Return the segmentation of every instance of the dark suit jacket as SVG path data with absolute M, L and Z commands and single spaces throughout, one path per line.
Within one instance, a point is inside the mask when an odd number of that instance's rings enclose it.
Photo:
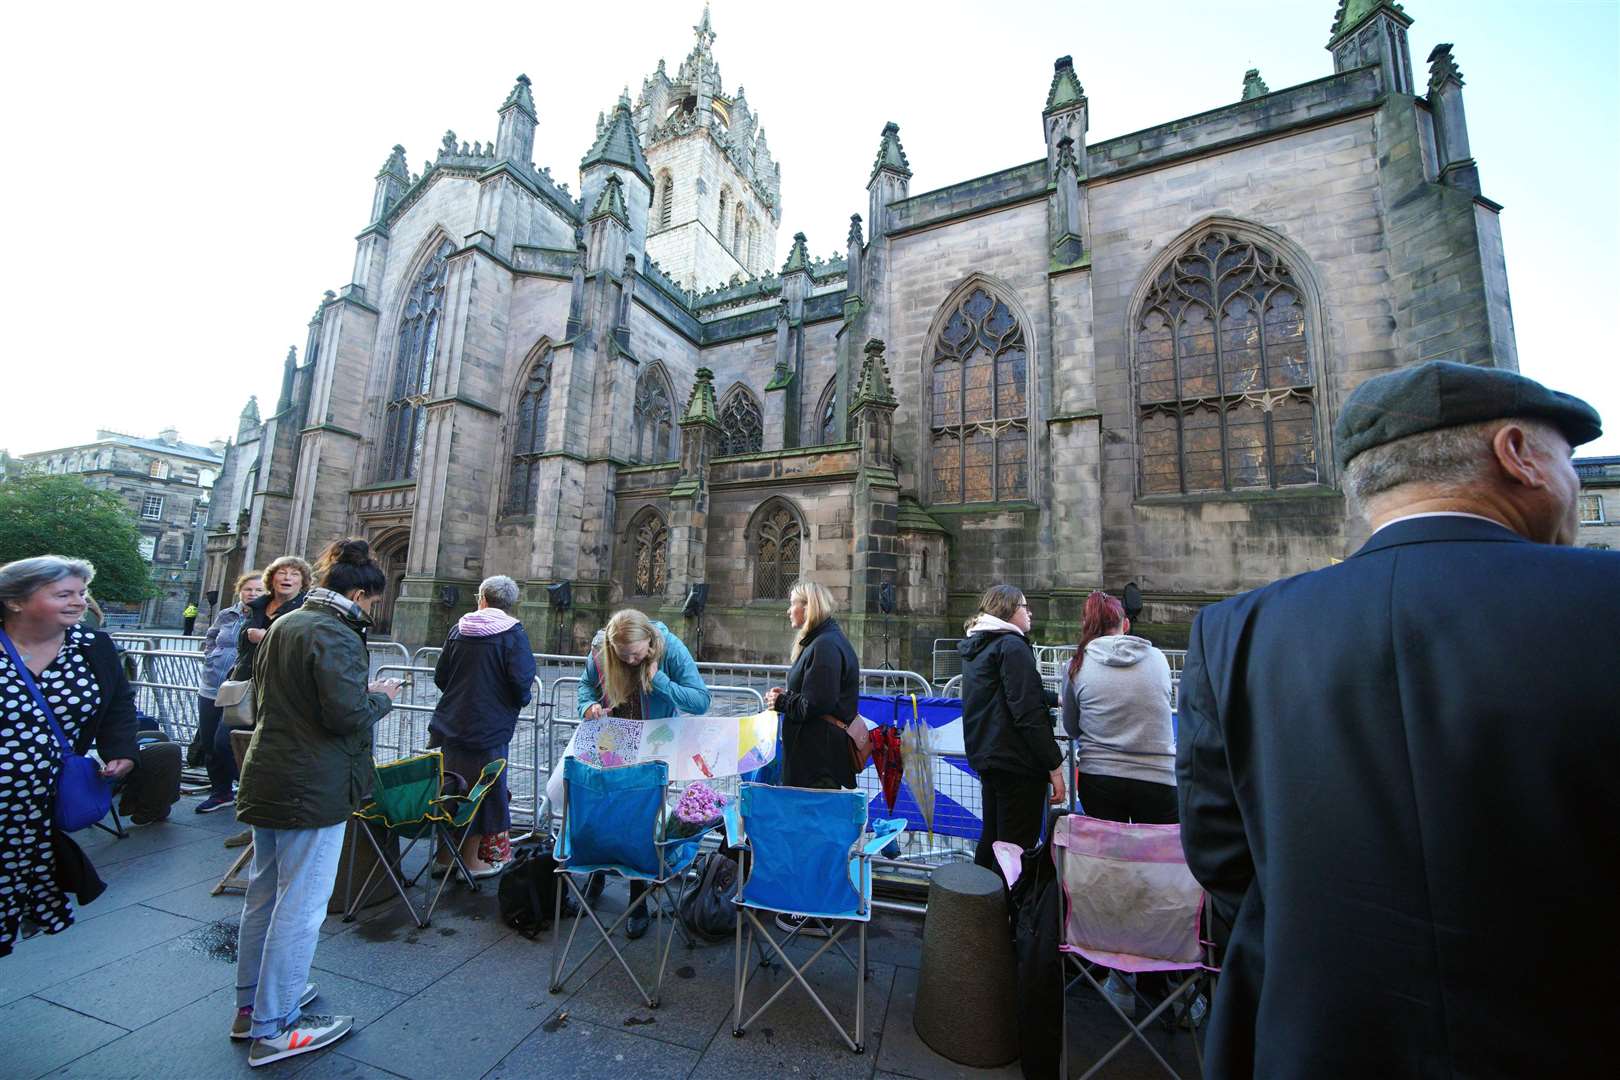
M 1604 983 L 1619 952 L 1616 823 L 1620 816 L 1620 717 L 1615 670 L 1620 658 L 1620 554 L 1533 544 L 1491 522 L 1451 516 L 1408 520 L 1381 529 L 1352 559 L 1208 607 L 1195 619 L 1179 697 L 1178 792 L 1187 862 L 1232 928 L 1207 1035 L 1212 1077 L 1428 1077 L 1575 1075 L 1589 1068 L 1612 1031 L 1615 995 Z

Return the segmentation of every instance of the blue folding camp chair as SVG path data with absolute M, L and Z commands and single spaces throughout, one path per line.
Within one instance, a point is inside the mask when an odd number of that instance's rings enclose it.
M 745 946 L 743 918 L 738 919 L 734 966 L 735 1006 L 734 1036 L 740 1037 L 794 982 L 800 984 L 855 1054 L 864 1052 L 864 992 L 867 928 L 871 913 L 872 857 L 902 836 L 904 821 L 874 821 L 876 836 L 867 837 L 866 795 L 861 791 L 825 790 L 742 784 L 737 809 L 725 817 L 729 844 L 739 849 L 742 859 L 736 903 L 749 925 Z M 856 972 L 856 1005 L 853 1037 L 837 1019 L 803 975 L 830 949 L 836 947 Z M 752 966 L 747 963 L 757 931 L 793 976 L 746 1019 L 742 1016 Z M 756 915 L 759 910 L 802 916 L 826 928 L 827 939 L 802 966 L 795 966 L 783 948 L 799 931 L 779 942 Z M 852 926 L 857 928 L 859 958 L 851 958 L 838 939 Z
M 697 855 L 704 833 L 663 842 L 668 765 L 660 760 L 603 770 L 569 756 L 563 760 L 562 822 L 553 850 L 560 882 L 553 924 L 561 941 L 563 888 L 571 892 L 578 909 L 564 944 L 556 948 L 550 992 L 557 993 L 605 942 L 650 1008 L 656 1008 L 676 923 L 672 915 L 665 930 L 665 892 L 671 884 L 677 885 L 676 906 L 685 888 L 685 875 Z M 660 957 L 656 979 L 650 995 L 611 938 L 640 904 L 649 904 L 658 924 L 654 939 Z M 647 883 L 648 887 L 609 927 L 605 927 L 573 876 L 600 871 Z M 587 917 L 602 937 L 567 974 L 562 974 L 577 930 Z

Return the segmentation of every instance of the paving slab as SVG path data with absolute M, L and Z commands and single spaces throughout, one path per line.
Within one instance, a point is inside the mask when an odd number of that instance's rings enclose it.
M 478 894 L 448 893 L 435 915 L 432 926 L 419 929 L 399 901 L 354 924 L 349 932 L 332 935 L 321 942 L 316 952 L 315 966 L 410 994 L 422 991 L 495 943 L 515 935 L 499 919 L 492 888 Z
M 234 986 L 237 926 L 233 921 L 223 921 L 204 926 L 38 992 L 39 997 L 130 1030 L 138 1029 L 224 986 Z
M 107 885 L 107 891 L 85 910 L 85 920 L 103 918 L 112 912 L 202 881 L 215 882 L 229 865 L 231 853 L 224 850 L 214 838 L 196 833 L 186 843 L 110 864 L 96 863 L 98 871 Z
M 182 822 L 171 820 L 138 826 L 126 824 L 127 837 L 121 839 L 99 829 L 80 830 L 73 838 L 105 878 L 107 868 L 121 862 L 188 844 L 214 835 L 208 830 L 191 827 Z
M 883 1040 L 877 1056 L 879 1075 L 888 1073 L 927 1080 L 978 1080 L 982 1078 L 1001 1080 L 1020 1080 L 1022 1073 L 1016 1060 L 1006 1066 L 990 1069 L 967 1066 L 951 1061 L 932 1050 L 917 1034 L 914 1027 L 915 1001 L 919 972 L 911 968 L 899 968 L 896 973 Z
M 622 1029 L 574 1019 L 564 1007 L 546 1020 L 484 1076 L 485 1080 L 601 1080 L 605 1077 L 633 1077 L 637 1080 L 675 1080 L 691 1075 L 700 1058 L 698 1051 L 628 1033 Z M 772 1075 L 768 1070 L 751 1068 L 732 1074 L 728 1080 Z
M 328 1053 L 314 1055 L 308 1067 L 295 1073 L 298 1080 L 402 1080 L 398 1075 L 348 1057 L 336 1050 Z
M 133 953 L 196 929 L 200 924 L 195 920 L 139 906 L 120 909 L 103 918 L 82 921 L 60 934 L 39 936 L 19 943 L 11 956 L 0 961 L 0 1003 L 9 1002 L 66 981 L 91 970 L 109 968 Z
M 6 1075 L 17 1080 L 31 1080 L 126 1034 L 125 1029 L 89 1017 L 36 997 L 24 997 L 0 1008 L 0 1057 Z
M 559 1007 L 561 1001 L 548 993 L 545 964 L 551 952 L 523 938 L 507 936 L 433 983 L 349 1040 L 344 1055 L 416 1080 L 454 1076 L 479 1076 L 496 1065 Z
M 700 1050 L 707 1046 L 731 1013 L 733 978 L 733 942 L 705 943 L 689 950 L 677 935 L 671 946 L 658 1009 L 648 1009 L 627 975 L 605 946 L 597 954 L 605 959 L 594 974 L 567 1002 L 570 1016 L 609 1028 L 622 1027 L 640 1035 Z M 651 991 L 659 958 L 652 931 L 636 942 L 626 942 L 620 934 L 614 939 L 639 979 Z M 581 955 L 580 940 L 586 948 L 600 937 L 586 924 L 575 943 L 576 956 Z

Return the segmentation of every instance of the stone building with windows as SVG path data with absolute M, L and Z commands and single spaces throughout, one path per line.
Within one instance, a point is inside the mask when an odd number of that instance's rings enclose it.
M 707 12 L 674 78 L 661 65 L 602 118 L 573 192 L 531 161 L 537 89 L 521 76 L 501 106 L 494 141 L 466 144 L 451 133 L 418 174 L 397 146 L 380 171 L 350 284 L 325 296 L 310 324 L 302 364 L 290 354 L 275 414 L 244 418 L 210 527 L 211 585 L 285 550 L 309 554 L 342 533 L 369 536 L 390 572 L 383 624 L 404 642 L 436 642 L 490 572 L 525 581 L 524 614 L 538 643 L 578 650 L 611 609 L 634 603 L 695 637 L 683 600 L 702 583 L 704 656 L 777 661 L 788 652 L 782 597 L 800 575 L 830 586 L 862 656 L 926 669 L 931 638 L 955 636 L 985 585 L 1008 580 L 1027 590 L 1043 641 L 1071 638 L 1087 592 L 1138 583 L 1152 634 L 1173 644 L 1200 604 L 1338 559 L 1359 543 L 1327 447 L 1344 395 L 1377 372 L 1434 358 L 1518 367 L 1496 204 L 1484 196 L 1469 147 L 1460 73 L 1448 45 L 1430 54 L 1426 82 L 1416 83 L 1400 4 L 1343 0 L 1335 14 L 1320 79 L 1271 91 L 1255 70 L 1236 78 L 1231 105 L 1090 143 L 1090 104 L 1073 61 L 1057 59 L 1046 100 L 1026 103 L 1032 161 L 917 194 L 897 124 L 885 124 L 841 254 L 813 260 L 799 234 L 779 270 L 769 266 L 784 190 L 753 106 L 723 86 Z M 573 608 L 552 612 L 544 584 L 571 582 Z M 896 591 L 892 620 L 878 611 L 885 583 Z
M 1573 459 L 1579 480 L 1577 545 L 1585 547 L 1620 550 L 1620 456 L 1595 456 Z
M 113 492 L 125 499 L 137 521 L 143 558 L 149 563 L 154 595 L 137 609 L 109 602 L 104 606 L 109 616 L 153 627 L 182 626 L 184 608 L 194 600 L 202 606 L 201 584 L 204 558 L 203 528 L 209 513 L 211 493 L 224 463 L 226 444 L 221 440 L 205 446 L 181 441 L 177 430 L 169 427 L 152 440 L 101 429 L 93 442 L 18 456 L 17 461 L 27 468 L 48 474 L 80 474 L 89 486 Z

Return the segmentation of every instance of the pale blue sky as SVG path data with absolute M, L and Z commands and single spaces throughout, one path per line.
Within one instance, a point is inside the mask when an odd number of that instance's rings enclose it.
M 530 75 L 540 117 L 535 160 L 577 187 L 577 162 L 590 144 L 596 115 L 665 58 L 672 70 L 689 49 L 699 2 L 480 6 L 481 25 L 444 3 L 291 2 L 272 5 L 96 3 L 13 12 L 0 92 L 11 107 L 3 158 L 14 222 L 30 240 L 0 271 L 11 317 L 6 367 L 11 395 L 0 445 L 18 453 L 79 441 L 106 426 L 148 435 L 171 423 L 194 442 L 228 435 L 248 394 L 273 402 L 287 345 L 299 346 L 322 291 L 349 281 L 356 233 L 365 226 L 375 174 L 396 141 L 418 171 L 448 127 L 470 142 L 494 137 L 497 109 L 519 71 Z M 1258 67 L 1273 90 L 1330 74 L 1326 43 L 1337 0 L 933 3 L 824 2 L 789 7 L 720 0 L 713 7 L 717 57 L 728 89 L 744 84 L 784 173 L 779 262 L 794 231 L 805 231 L 816 256 L 841 249 L 850 212 L 865 212 L 865 183 L 883 122 L 899 122 L 918 193 L 1042 156 L 1041 111 L 1055 56 L 1071 53 L 1090 100 L 1093 142 L 1236 101 L 1245 68 Z M 1420 62 L 1437 41 L 1454 42 L 1484 194 L 1504 205 L 1502 222 L 1522 370 L 1598 405 L 1612 433 L 1581 453 L 1620 453 L 1620 361 L 1612 332 L 1611 267 L 1620 244 L 1620 6 L 1614 1 L 1410 0 L 1412 58 Z

